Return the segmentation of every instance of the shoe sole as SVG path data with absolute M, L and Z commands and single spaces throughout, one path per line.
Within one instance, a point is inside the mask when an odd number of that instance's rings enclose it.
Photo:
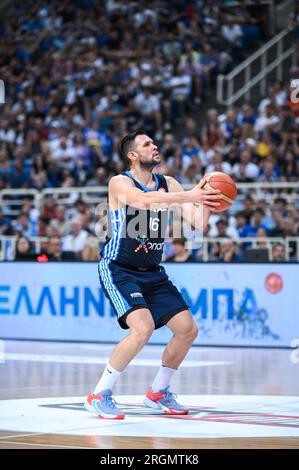
M 160 410 L 164 411 L 165 414 L 176 415 L 187 415 L 189 412 L 189 410 L 185 410 L 181 411 L 175 410 L 170 409 L 163 405 L 159 403 L 157 403 L 146 397 L 144 400 L 144 404 L 148 407 L 156 410 Z
M 125 418 L 125 416 L 124 414 L 114 415 L 106 413 L 99 413 L 99 411 L 97 410 L 91 405 L 87 402 L 84 403 L 84 408 L 88 411 L 92 413 L 97 415 L 100 419 L 120 420 Z

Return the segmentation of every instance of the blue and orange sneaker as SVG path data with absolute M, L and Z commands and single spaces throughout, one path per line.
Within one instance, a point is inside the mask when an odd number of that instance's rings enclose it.
M 102 391 L 101 393 L 97 394 L 90 393 L 88 396 L 84 405 L 85 409 L 93 413 L 97 414 L 98 417 L 102 419 L 124 419 L 125 415 L 121 411 L 116 405 L 116 403 L 112 396 L 112 391 L 107 389 Z
M 148 407 L 158 410 L 163 410 L 167 414 L 185 415 L 189 413 L 188 409 L 178 403 L 175 399 L 176 395 L 169 391 L 169 386 L 167 388 L 158 392 L 153 392 L 151 388 L 148 389 L 146 396 L 144 400 L 144 404 Z

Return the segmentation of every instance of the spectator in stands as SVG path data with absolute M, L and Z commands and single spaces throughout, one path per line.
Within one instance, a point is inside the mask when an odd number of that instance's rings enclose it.
M 99 259 L 99 245 L 98 240 L 94 237 L 90 235 L 87 237 L 82 253 L 81 257 L 83 261 L 98 261 Z
M 127 106 L 125 107 L 123 116 L 129 133 L 136 129 L 140 128 L 144 128 L 144 121 L 143 116 L 141 110 L 137 105 L 134 99 L 132 98 L 128 98 Z
M 166 162 L 167 162 L 169 158 L 174 157 L 175 153 L 178 148 L 178 144 L 175 140 L 175 136 L 171 133 L 164 134 L 164 138 L 160 149 L 160 153 L 163 157 Z
M 185 144 L 183 148 L 182 159 L 182 169 L 183 171 L 187 169 L 192 164 L 198 167 L 197 169 L 197 173 L 201 173 L 201 163 L 199 159 L 200 145 L 196 137 L 194 136 L 190 136 L 186 141 L 186 146 Z
M 82 133 L 76 130 L 73 140 L 73 147 L 74 159 L 76 166 L 76 170 L 80 183 L 84 183 L 88 177 L 92 174 L 91 170 L 92 162 L 91 153 L 89 148 L 85 141 Z
M 50 219 L 44 216 L 40 216 L 38 220 L 37 230 L 37 234 L 39 237 L 43 237 L 46 236 L 48 226 L 49 226 Z
M 281 197 L 276 197 L 273 202 L 273 210 L 276 210 L 281 212 L 282 216 L 286 216 L 287 210 L 287 201 L 285 198 Z
M 37 236 L 37 229 L 36 224 L 32 223 L 32 222 L 29 218 L 28 214 L 26 212 L 22 212 L 24 213 L 21 213 L 17 219 L 17 220 L 13 227 L 14 232 L 18 232 L 27 237 L 30 237 Z
M 212 157 L 211 159 L 211 163 L 207 166 L 206 171 L 206 173 L 210 173 L 216 171 L 224 172 L 225 173 L 229 175 L 233 172 L 231 166 L 229 162 L 223 161 L 223 157 L 219 152 L 215 152 Z
M 168 262 L 194 262 L 195 260 L 193 256 L 186 248 L 186 241 L 183 237 L 179 239 L 174 239 L 172 242 L 173 249 L 174 251 L 174 255 L 169 257 L 164 261 Z
M 257 233 L 258 229 L 263 228 L 261 229 L 267 230 L 265 225 L 263 224 L 263 220 L 265 216 L 265 215 L 264 211 L 260 208 L 256 208 L 253 213 L 252 219 L 251 220 L 251 224 L 256 233 Z
M 82 252 L 85 244 L 85 242 L 88 236 L 88 232 L 82 229 L 82 224 L 80 219 L 76 218 L 71 220 L 71 233 L 67 235 L 63 238 L 63 242 L 62 247 L 63 251 L 70 251 L 79 254 Z
M 180 178 L 180 183 L 182 184 L 195 185 L 199 182 L 201 173 L 201 166 L 199 161 L 197 159 L 196 164 L 193 163 L 186 168 L 188 169 L 185 170 Z
M 294 9 L 295 10 L 291 13 L 290 14 L 288 20 L 288 25 L 290 29 L 294 29 L 296 34 L 296 37 L 299 38 L 299 6 L 298 2 L 295 2 Z
M 73 207 L 74 208 L 70 209 L 69 215 L 72 211 L 72 218 L 81 218 L 81 216 L 85 214 L 88 209 L 89 209 L 88 204 L 79 197 L 74 203 Z
M 107 171 L 105 167 L 99 167 L 96 169 L 95 176 L 87 181 L 86 186 L 93 187 L 97 187 L 104 186 L 106 187 L 108 182 L 108 178 Z
M 175 71 L 173 77 L 169 81 L 170 95 L 172 111 L 172 116 L 173 120 L 177 120 L 180 122 L 182 122 L 184 114 L 186 114 L 187 107 L 190 103 L 189 101 L 191 97 L 192 84 L 192 80 L 190 76 L 186 72 L 182 66 L 178 66 Z
M 283 236 L 284 238 L 289 237 L 294 239 L 290 240 L 288 245 L 289 249 L 289 256 L 291 260 L 295 260 L 296 259 L 297 251 L 297 242 L 294 238 L 299 235 L 298 230 L 298 229 L 295 222 L 293 218 L 287 217 L 284 219 L 283 226 Z
M 257 242 L 257 248 L 262 249 L 268 249 L 268 245 L 266 240 L 268 236 L 267 231 L 263 228 L 259 228 L 256 233 L 256 237 L 258 238 L 262 238 L 266 241 L 261 241 Z
M 201 102 L 203 84 L 202 83 L 204 80 L 204 69 L 200 62 L 194 62 L 192 54 L 187 57 L 185 64 L 179 66 L 181 66 L 185 75 L 187 75 L 191 78 L 192 82 L 192 88 L 191 90 L 194 94 L 194 103 L 198 106 Z
M 6 181 L 7 181 L 10 170 L 10 165 L 8 153 L 8 150 L 6 146 L 2 144 L 2 146 L 0 146 L 0 177 L 4 183 L 4 177 Z M 1 139 L 0 142 L 1 144 Z M 0 187 L 1 189 L 1 185 Z
M 251 161 L 251 156 L 248 150 L 244 150 L 241 154 L 239 163 L 235 163 L 233 167 L 232 173 L 238 181 L 250 182 L 254 182 L 257 178 L 259 174 L 259 168 L 256 164 Z
M 221 243 L 219 261 L 222 262 L 238 262 L 243 261 L 241 257 L 238 253 L 238 249 L 235 243 L 231 240 L 227 239 Z
M 203 68 L 205 78 L 208 83 L 210 82 L 217 72 L 217 68 L 219 59 L 219 54 L 213 49 L 212 45 L 207 42 L 206 41 L 203 45 L 203 52 L 201 56 L 201 64 Z
M 275 109 L 272 104 L 270 104 L 265 107 L 265 111 L 258 117 L 255 123 L 254 128 L 255 132 L 261 135 L 265 130 L 272 129 L 275 125 L 279 124 L 279 118 L 275 111 Z
M 59 232 L 61 236 L 66 236 L 70 231 L 70 222 L 71 221 L 67 220 L 65 206 L 59 204 L 56 208 L 55 212 L 55 216 L 50 222 L 50 227 L 54 228 L 55 229 Z
M 274 96 L 275 100 L 275 104 L 277 107 L 281 107 L 286 103 L 287 99 L 287 93 L 284 85 L 282 81 L 278 80 L 274 83 L 273 88 Z
M 216 226 L 215 229 L 210 231 L 207 235 L 217 237 L 232 238 L 237 238 L 238 234 L 237 230 L 233 227 L 228 225 L 227 221 L 225 218 L 221 218 L 216 222 Z
M 50 220 L 55 218 L 56 216 L 56 202 L 53 196 L 51 195 L 46 195 L 44 198 L 43 206 L 43 210 L 41 212 L 41 216 L 48 218 Z
M 89 235 L 93 235 L 94 233 L 94 224 L 93 217 L 94 219 L 94 214 L 92 210 L 88 208 L 81 214 L 80 215 L 80 219 L 82 226 L 82 230 L 86 231 Z
M 35 260 L 36 256 L 33 252 L 31 243 L 28 237 L 24 236 L 19 236 L 16 241 L 15 255 L 14 260 L 17 261 L 31 261 Z
M 294 220 L 292 218 L 288 217 L 285 217 L 283 225 L 284 237 L 296 237 L 294 236 L 298 235 L 298 229 L 296 229 L 296 225 Z
M 258 181 L 263 182 L 276 182 L 278 179 L 275 169 L 273 161 L 271 159 L 267 158 L 263 163 L 260 171 L 260 175 L 257 179 Z
M 247 219 L 246 215 L 244 211 L 241 211 L 236 214 L 235 219 L 236 217 L 236 229 L 238 233 L 239 237 L 253 237 L 255 236 L 257 231 L 255 227 L 254 227 L 249 223 L 247 223 Z
M 22 199 L 22 201 L 21 212 L 27 214 L 31 223 L 36 226 L 37 226 L 38 220 L 40 216 L 40 212 L 39 208 L 35 207 L 34 203 L 34 199 L 31 197 L 27 197 L 29 198 Z
M 220 243 L 213 242 L 209 244 L 209 261 L 214 262 L 215 262 L 219 261 L 220 253 Z
M 239 138 L 240 134 L 240 128 L 237 121 L 237 117 L 235 112 L 234 109 L 229 109 L 226 114 L 226 115 L 220 117 L 217 119 L 221 122 L 220 126 L 220 130 L 225 140 L 225 142 L 230 142 L 234 137 L 234 139 Z
M 47 251 L 48 260 L 51 261 L 75 261 L 76 259 L 75 253 L 72 251 L 62 251 L 62 243 L 60 237 L 56 236 L 52 236 L 48 238 Z
M 256 118 L 255 111 L 251 102 L 246 101 L 242 106 L 237 116 L 237 120 L 238 124 L 244 126 L 245 124 L 251 126 L 253 126 L 255 122 Z
M 72 142 L 68 139 L 62 138 L 59 143 L 58 147 L 56 149 L 52 150 L 51 157 L 54 161 L 58 169 L 68 169 L 72 171 L 75 169 L 76 161 L 76 156 L 75 149 Z
M 0 235 L 8 236 L 12 234 L 12 227 L 10 219 L 4 215 L 4 213 L 1 207 L 0 208 Z
M 283 213 L 278 209 L 273 208 L 271 212 L 272 212 L 273 226 L 268 232 L 269 236 L 272 237 L 282 237 L 284 236 L 283 225 Z
M 251 218 L 252 217 L 255 206 L 255 201 L 250 194 L 247 194 L 244 200 L 243 201 L 243 205 L 242 212 L 245 214 L 247 223 L 250 224 Z
M 160 104 L 158 97 L 151 92 L 149 88 L 146 87 L 136 96 L 135 101 L 136 106 L 142 115 L 145 128 L 149 128 L 153 134 L 156 134 L 156 139 L 161 139 L 161 131 L 162 117 L 161 113 Z
M 8 177 L 8 181 L 9 181 L 11 187 L 17 189 L 21 188 L 32 187 L 32 183 L 30 179 L 30 169 L 24 167 L 23 162 L 21 159 L 15 159 L 12 164 Z
M 296 157 L 295 153 L 291 150 L 288 150 L 284 155 L 281 164 L 280 178 L 278 178 L 282 181 L 298 181 L 299 173 L 299 164 Z
M 229 16 L 224 24 L 223 23 L 222 30 L 222 35 L 225 40 L 234 48 L 232 49 L 236 48 L 241 49 L 243 46 L 242 41 L 243 33 L 241 28 L 240 25 L 235 22 L 233 17 Z
M 281 243 L 276 243 L 278 244 L 274 244 L 272 248 L 272 262 L 282 262 L 286 261 L 285 248 L 283 244 Z
M 267 106 L 271 105 L 275 106 L 275 100 L 274 89 L 272 85 L 267 87 L 267 95 L 263 98 L 261 100 L 258 106 L 258 111 L 260 116 L 264 116 Z

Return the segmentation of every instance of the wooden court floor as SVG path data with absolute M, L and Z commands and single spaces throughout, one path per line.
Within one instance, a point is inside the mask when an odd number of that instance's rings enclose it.
M 64 343 L 20 341 L 5 341 L 3 360 L 0 364 L 0 449 L 43 448 L 158 449 L 247 448 L 299 448 L 299 365 L 291 361 L 291 350 L 285 349 L 224 348 L 193 347 L 172 381 L 171 388 L 178 396 L 181 402 L 190 406 L 190 414 L 186 417 L 170 417 L 149 411 L 142 404 L 143 397 L 158 369 L 163 348 L 159 346 L 146 346 L 136 359 L 122 375 L 114 390 L 114 395 L 126 414 L 125 420 L 109 422 L 101 420 L 85 411 L 83 405 L 85 396 L 98 380 L 113 346 L 104 344 Z

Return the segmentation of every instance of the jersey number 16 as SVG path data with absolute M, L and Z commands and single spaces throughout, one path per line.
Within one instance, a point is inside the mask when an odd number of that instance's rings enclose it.
M 149 225 L 150 231 L 158 231 L 159 227 L 159 218 L 157 217 L 150 217 Z

